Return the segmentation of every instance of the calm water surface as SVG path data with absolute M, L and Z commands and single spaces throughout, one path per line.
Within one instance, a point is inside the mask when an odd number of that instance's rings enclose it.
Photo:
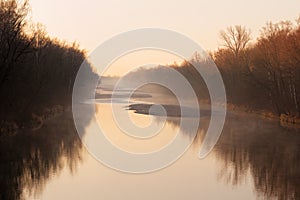
M 66 113 L 49 121 L 39 130 L 32 132 L 28 131 L 11 138 L 7 137 L 0 140 L 0 175 L 0 199 L 68 199 L 139 200 L 143 199 L 148 200 L 217 199 L 300 199 L 300 131 L 295 129 L 288 129 L 280 127 L 277 122 L 267 121 L 254 116 L 230 114 L 227 119 L 222 135 L 213 151 L 203 160 L 198 159 L 197 155 L 200 148 L 202 139 L 209 122 L 209 117 L 203 117 L 197 136 L 191 147 L 177 162 L 166 168 L 153 173 L 136 175 L 119 172 L 106 167 L 94 159 L 83 146 L 75 130 L 71 113 Z M 188 138 L 189 130 L 184 128 L 179 129 L 179 119 L 175 117 L 167 118 L 166 125 L 162 126 L 161 117 L 138 114 L 124 109 L 125 103 L 117 102 L 118 112 L 130 112 L 131 119 L 139 126 L 147 126 L 152 120 L 156 128 L 162 128 L 160 133 L 149 140 L 140 141 L 127 136 L 114 126 L 110 105 L 104 97 L 97 102 L 97 115 L 104 120 L 98 120 L 105 130 L 109 130 L 108 138 L 119 147 L 129 151 L 148 152 L 164 146 L 173 138 L 178 130 L 183 138 Z M 87 134 L 90 127 L 86 121 L 86 130 Z

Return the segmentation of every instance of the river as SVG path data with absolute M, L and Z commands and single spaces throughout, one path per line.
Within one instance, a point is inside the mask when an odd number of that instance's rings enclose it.
M 0 139 L 0 152 L 0 199 L 69 199 L 140 200 L 158 200 L 229 199 L 300 199 L 300 131 L 296 129 L 289 129 L 281 127 L 276 121 L 269 121 L 253 115 L 231 113 L 227 117 L 223 131 L 213 151 L 205 159 L 199 159 L 198 155 L 204 134 L 209 122 L 209 117 L 203 117 L 196 137 L 189 149 L 175 162 L 171 165 L 155 172 L 140 174 L 133 174 L 121 172 L 112 169 L 99 162 L 88 152 L 77 135 L 71 112 L 67 112 L 46 122 L 38 131 L 24 131 L 15 136 Z M 160 133 L 151 139 L 140 141 L 125 135 L 114 124 L 111 107 L 106 94 L 97 101 L 97 116 L 102 117 L 102 126 L 108 133 L 107 137 L 120 148 L 129 151 L 148 152 L 164 146 L 174 137 L 177 132 L 185 138 L 188 134 L 188 130 L 179 127 L 179 118 L 175 116 L 166 118 L 164 127 L 160 116 L 150 115 L 134 110 L 125 109 L 127 103 L 121 102 L 115 103 L 119 113 L 129 113 L 132 120 L 139 126 L 147 126 L 152 120 L 154 127 L 162 129 Z M 140 101 L 144 96 L 132 103 L 146 103 L 155 100 Z M 85 132 L 89 133 L 89 125 L 87 121 Z

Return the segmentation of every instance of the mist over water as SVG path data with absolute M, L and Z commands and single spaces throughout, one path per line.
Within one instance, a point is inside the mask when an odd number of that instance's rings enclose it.
M 222 134 L 215 147 L 207 158 L 200 160 L 197 155 L 202 144 L 210 119 L 210 106 L 200 102 L 200 110 L 201 114 L 198 131 L 192 145 L 188 150 L 177 162 L 166 168 L 149 174 L 133 175 L 112 170 L 101 164 L 83 147 L 75 129 L 71 113 L 67 113 L 48 121 L 39 131 L 29 131 L 11 138 L 1 138 L 0 143 L 0 169 L 3 173 L 1 177 L 0 193 L 2 199 L 54 199 L 62 196 L 66 199 L 97 199 L 101 198 L 110 199 L 182 199 L 187 196 L 191 199 L 205 198 L 210 199 L 253 199 L 257 198 L 268 199 L 300 199 L 300 172 L 300 133 L 298 129 L 289 129 L 281 127 L 278 122 L 264 119 L 257 116 L 229 111 Z M 180 117 L 189 122 L 193 123 L 193 110 L 186 116 L 182 116 L 177 99 L 171 91 L 164 87 L 154 84 L 145 85 L 137 89 L 131 96 L 130 101 L 124 99 L 132 89 L 130 83 L 126 84 L 114 91 L 115 98 L 112 103 L 112 91 L 117 79 L 103 78 L 97 88 L 96 99 L 96 112 L 99 117 L 99 123 L 110 134 L 106 135 L 114 144 L 127 151 L 144 153 L 153 151 L 165 146 L 175 137 L 177 132 L 183 140 L 192 140 L 190 126 L 180 126 Z M 141 140 L 127 135 L 114 126 L 111 103 L 116 105 L 119 114 L 129 114 L 134 123 L 141 127 L 147 127 L 152 124 L 151 128 L 152 132 L 159 131 L 148 140 Z M 82 125 L 87 138 L 89 134 L 90 122 L 86 121 Z M 166 113 L 150 108 L 159 104 L 163 106 Z M 194 106 L 187 103 L 187 111 Z M 167 114 L 167 118 L 163 118 L 163 114 Z M 134 184 L 136 187 L 127 187 Z M 216 194 L 216 188 L 220 188 Z
M 132 200 L 261 199 L 300 199 L 300 16 L 291 21 L 267 22 L 260 30 L 260 36 L 256 26 L 266 19 L 281 18 L 286 14 L 294 15 L 296 4 L 268 2 L 247 6 L 243 3 L 223 6 L 203 3 L 183 2 L 184 6 L 171 2 L 163 3 L 127 2 L 122 6 L 98 1 L 106 12 L 91 12 L 90 8 L 85 9 L 79 4 L 70 1 L 67 9 L 59 2 L 55 7 L 52 0 L 48 7 L 44 2 L 38 5 L 36 1 L 0 0 L 0 190 L 0 200 L 54 199 L 79 200 L 85 199 Z M 124 22 L 128 16 L 143 26 L 143 21 L 163 22 L 161 28 L 142 28 L 130 30 L 137 23 L 119 26 L 120 33 L 101 43 L 92 52 L 75 42 L 71 43 L 52 36 L 46 30 L 46 26 L 31 20 L 40 15 L 52 31 L 58 27 L 59 35 L 73 25 L 86 33 L 91 41 L 103 41 L 102 34 L 111 35 L 116 24 Z M 253 15 L 253 8 L 262 14 L 252 19 L 258 22 L 224 27 L 234 15 L 242 13 L 240 21 L 249 22 L 248 17 Z M 216 30 L 205 30 L 210 27 L 219 30 L 220 46 L 208 53 L 195 41 L 217 41 Z M 213 15 L 206 20 L 207 27 L 197 27 L 193 22 L 203 18 L 208 13 Z M 53 16 L 51 9 L 62 8 L 65 17 Z M 105 32 L 87 31 L 86 24 L 101 29 Z M 112 13 L 126 18 L 117 17 L 115 22 L 99 15 L 105 14 L 112 20 Z M 85 21 L 84 9 L 94 16 Z M 162 28 L 167 24 L 172 24 L 173 30 Z M 226 17 L 220 20 L 223 10 Z M 171 20 L 175 23 L 167 23 L 163 20 Z M 89 1 L 88 8 L 94 3 Z

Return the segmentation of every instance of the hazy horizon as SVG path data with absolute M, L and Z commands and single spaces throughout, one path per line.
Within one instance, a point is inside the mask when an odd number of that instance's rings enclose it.
M 300 11 L 300 1 L 240 1 L 236 0 L 222 1 L 167 1 L 74 0 L 0 0 L 0 176 L 0 199 L 71 199 L 151 200 L 170 199 L 174 200 L 215 199 L 300 199 Z
M 49 0 L 30 0 L 32 21 L 42 23 L 51 37 L 56 37 L 71 42 L 75 41 L 79 43 L 80 47 L 86 50 L 89 54 L 103 42 L 117 34 L 139 28 L 150 27 L 169 29 L 183 34 L 195 41 L 206 51 L 214 51 L 223 45 L 219 35 L 220 31 L 225 29 L 230 26 L 241 25 L 251 30 L 252 43 L 260 34 L 260 30 L 268 21 L 277 22 L 284 20 L 294 21 L 299 15 L 300 1 L 293 0 L 288 2 L 282 1 L 273 2 L 269 0 L 262 2 L 257 0 L 249 2 L 233 0 L 224 2 L 219 2 L 215 0 L 209 2 L 203 1 L 188 1 L 174 3 L 169 0 L 161 2 L 156 1 L 146 2 L 141 2 L 133 0 L 124 2 L 116 0 L 110 1 L 98 1 L 94 0 L 87 2 L 81 0 L 77 1 L 65 0 L 67 1 Z M 149 64 L 160 64 L 164 65 L 171 64 L 175 62 L 180 63 L 181 59 L 169 53 L 154 53 L 153 50 L 150 56 L 142 52 L 132 54 L 137 56 L 127 55 L 113 63 L 106 74 L 110 76 L 120 76 L 140 65 Z

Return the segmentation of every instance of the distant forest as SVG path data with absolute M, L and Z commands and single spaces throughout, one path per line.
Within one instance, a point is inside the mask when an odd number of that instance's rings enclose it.
M 48 36 L 43 25 L 39 24 L 34 24 L 27 20 L 30 9 L 28 1 L 19 2 L 14 0 L 0 0 L 0 91 L 0 122 L 1 132 L 7 131 L 7 128 L 16 128 L 27 121 L 32 120 L 33 114 L 38 115 L 46 109 L 50 109 L 55 105 L 70 105 L 71 101 L 73 83 L 77 72 L 81 64 L 85 58 L 85 52 L 75 43 L 71 44 Z M 9 126 L 8 122 L 12 122 Z
M 235 26 L 229 27 L 225 30 L 220 32 L 220 37 L 223 42 L 223 46 L 216 51 L 210 53 L 210 58 L 206 58 L 196 53 L 189 61 L 185 61 L 179 65 L 175 64 L 167 66 L 178 70 L 190 83 L 196 92 L 200 100 L 209 100 L 209 95 L 205 83 L 197 71 L 194 66 L 208 67 L 213 65 L 212 61 L 216 64 L 222 76 L 225 86 L 228 103 L 229 107 L 239 108 L 245 111 L 260 112 L 272 117 L 281 116 L 282 120 L 287 120 L 292 123 L 298 123 L 300 115 L 300 17 L 294 24 L 290 21 L 284 21 L 277 23 L 268 23 L 261 30 L 261 35 L 255 40 L 251 40 L 251 31 L 242 26 Z M 152 69 L 140 69 L 127 75 L 127 78 L 137 80 L 158 76 L 167 77 L 176 85 L 176 81 L 166 75 L 168 69 L 161 66 Z

